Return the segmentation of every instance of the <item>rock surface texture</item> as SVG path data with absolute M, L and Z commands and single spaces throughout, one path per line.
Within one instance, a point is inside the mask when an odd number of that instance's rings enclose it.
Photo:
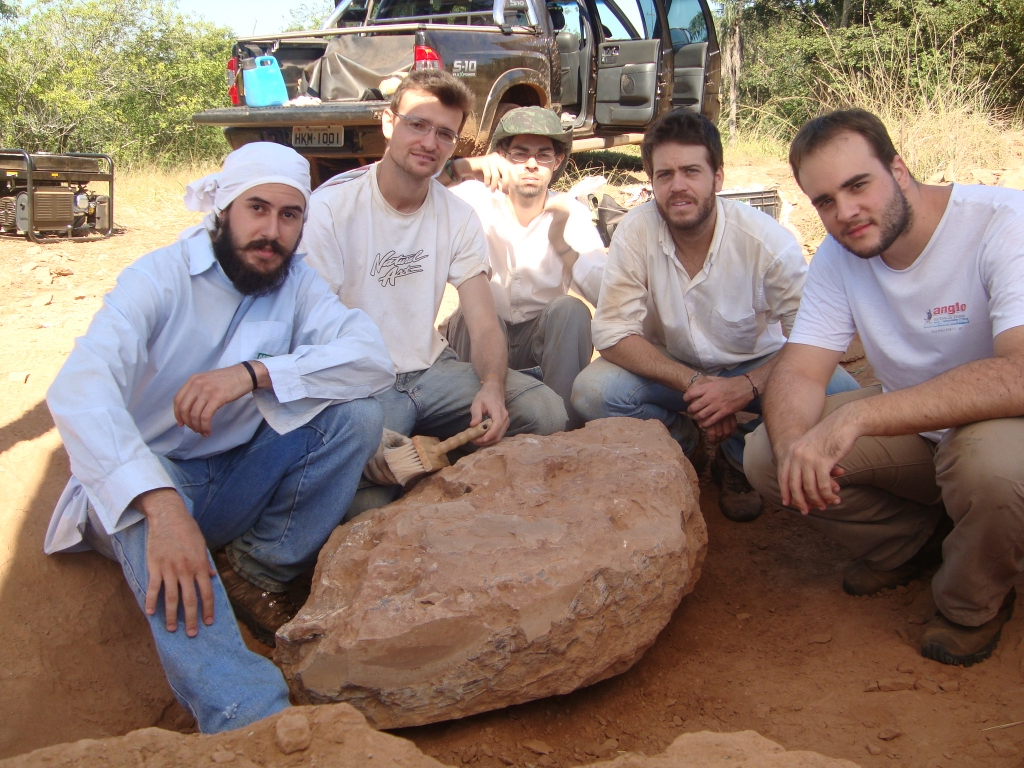
M 139 729 L 123 737 L 81 741 L 46 748 L 0 761 L 0 768 L 137 768 L 175 768 L 179 766 L 226 765 L 230 768 L 284 768 L 301 765 L 322 768 L 340 768 L 376 766 L 380 768 L 444 768 L 443 764 L 419 751 L 412 742 L 374 730 L 356 710 L 346 704 L 293 708 L 245 728 L 216 735 L 186 735 L 154 728 Z M 828 758 L 809 752 L 786 752 L 782 747 L 752 731 L 729 734 L 704 732 L 680 735 L 664 754 L 652 757 L 629 754 L 598 764 L 601 768 L 802 768 L 857 768 L 854 763 Z M 303 737 L 296 743 L 296 732 Z
M 660 422 L 607 418 L 587 425 L 584 429 L 546 437 L 519 435 L 472 455 L 422 482 L 399 502 L 363 515 L 338 529 L 321 552 L 309 601 L 294 620 L 279 630 L 276 656 L 298 700 L 306 703 L 349 702 L 379 728 L 396 728 L 447 720 L 571 691 L 624 672 L 642 656 L 698 579 L 707 543 L 694 471 Z

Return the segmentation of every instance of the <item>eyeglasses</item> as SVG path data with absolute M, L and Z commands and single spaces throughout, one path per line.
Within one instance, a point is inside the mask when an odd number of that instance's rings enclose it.
M 427 121 L 419 118 L 407 116 L 393 111 L 393 114 L 404 122 L 407 127 L 415 133 L 422 135 L 428 135 L 433 131 L 438 142 L 446 145 L 453 146 L 459 141 L 460 135 L 446 128 L 438 128 Z
M 515 164 L 525 164 L 531 157 L 536 159 L 538 165 L 551 166 L 556 165 L 557 155 L 553 150 L 540 150 L 536 152 L 518 148 L 509 150 L 507 154 L 509 161 Z

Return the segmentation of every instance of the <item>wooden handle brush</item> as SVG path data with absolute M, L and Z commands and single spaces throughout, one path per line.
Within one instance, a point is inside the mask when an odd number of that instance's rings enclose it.
M 389 468 L 400 484 L 404 486 L 410 481 L 422 475 L 434 472 L 450 465 L 447 453 L 485 434 L 492 425 L 491 419 L 486 419 L 478 425 L 463 431 L 443 441 L 435 437 L 421 436 L 412 436 L 410 445 L 384 450 L 384 458 Z

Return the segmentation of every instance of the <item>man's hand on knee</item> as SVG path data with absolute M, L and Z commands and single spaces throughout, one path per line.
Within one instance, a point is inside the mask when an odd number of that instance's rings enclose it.
M 503 436 L 509 426 L 510 421 L 504 400 L 505 396 L 504 386 L 494 378 L 488 377 L 483 383 L 471 405 L 471 419 L 470 426 L 475 426 L 488 416 L 492 419 L 492 426 L 484 435 L 472 442 L 478 446 L 483 447 L 497 443 Z
M 198 632 L 198 605 L 201 600 L 204 625 L 211 625 L 214 620 L 214 602 L 211 578 L 217 573 L 210 562 L 204 536 L 176 490 L 164 487 L 139 495 L 132 504 L 145 515 L 148 525 L 147 550 L 148 587 L 145 602 L 145 612 L 154 616 L 161 586 L 164 590 L 166 628 L 170 632 L 176 631 L 179 600 L 184 607 L 186 635 L 194 638 Z
M 781 451 L 778 463 L 778 478 L 783 504 L 797 509 L 805 515 L 812 509 L 825 510 L 827 506 L 840 504 L 839 486 L 835 479 L 843 474 L 843 470 L 836 465 L 852 448 L 858 436 L 857 432 L 843 416 L 841 408 L 831 414 L 794 441 Z
M 254 390 L 253 381 L 245 367 L 241 364 L 191 375 L 175 396 L 173 403 L 175 417 L 179 426 L 185 426 L 206 437 L 210 436 L 213 417 L 221 407 L 240 398 Z M 258 361 L 251 363 L 260 387 L 270 386 L 269 373 L 264 365 Z

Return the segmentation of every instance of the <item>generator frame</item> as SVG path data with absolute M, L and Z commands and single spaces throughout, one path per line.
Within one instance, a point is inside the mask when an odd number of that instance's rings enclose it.
M 114 162 L 109 155 L 98 153 L 79 153 L 75 152 L 33 155 L 21 148 L 0 148 L 0 172 L 7 178 L 16 178 L 25 181 L 27 196 L 27 213 L 30 226 L 26 233 L 31 242 L 40 243 L 59 241 L 91 241 L 109 238 L 113 234 L 114 224 Z M 60 184 L 73 184 L 84 185 L 94 182 L 106 182 L 108 186 L 109 218 L 106 230 L 95 235 L 74 236 L 72 225 L 67 225 L 67 237 L 51 236 L 38 237 L 35 229 L 34 192 L 37 186 L 42 189 L 49 185 L 36 183 L 43 180 L 43 173 L 46 181 Z M 78 169 L 38 169 L 36 161 L 69 157 L 101 160 L 106 162 L 106 172 Z M 17 156 L 21 162 L 11 160 Z

